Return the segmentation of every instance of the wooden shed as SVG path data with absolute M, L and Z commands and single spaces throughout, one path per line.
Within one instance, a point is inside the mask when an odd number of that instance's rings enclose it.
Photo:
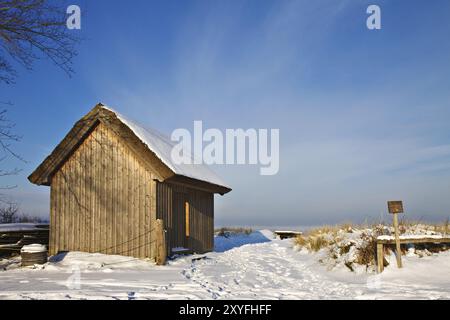
M 182 248 L 201 253 L 213 250 L 214 214 L 214 194 L 224 194 L 232 190 L 224 182 L 205 165 L 174 164 L 169 155 L 174 144 L 168 138 L 151 129 L 145 128 L 108 107 L 99 104 L 78 121 L 56 148 L 29 177 L 30 182 L 39 185 L 50 186 L 50 233 L 49 246 L 50 254 L 66 251 L 79 251 L 126 255 L 142 258 L 156 258 L 155 227 L 156 219 L 162 219 L 166 235 L 166 246 L 168 255 Z

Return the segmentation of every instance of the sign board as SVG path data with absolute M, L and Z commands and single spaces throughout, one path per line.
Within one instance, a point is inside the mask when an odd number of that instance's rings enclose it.
M 402 201 L 388 201 L 388 209 L 389 213 L 394 214 L 401 213 L 405 212 L 403 210 L 403 205 Z

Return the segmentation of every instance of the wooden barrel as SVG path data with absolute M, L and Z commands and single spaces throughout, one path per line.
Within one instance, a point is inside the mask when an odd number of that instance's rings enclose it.
M 48 258 L 47 254 L 47 250 L 45 246 L 38 244 L 33 244 L 22 247 L 21 252 L 21 265 L 24 266 L 29 266 L 37 264 L 44 264 L 46 263 Z

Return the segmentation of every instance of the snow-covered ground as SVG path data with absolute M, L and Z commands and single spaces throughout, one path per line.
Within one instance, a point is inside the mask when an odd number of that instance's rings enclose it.
M 126 299 L 130 298 L 143 299 L 392 299 L 450 299 L 450 251 L 420 258 L 415 255 L 404 257 L 404 269 L 396 269 L 394 262 L 380 275 L 369 273 L 352 273 L 346 267 L 329 270 L 319 262 L 320 254 L 294 250 L 292 240 L 275 240 L 269 230 L 254 232 L 249 236 L 241 235 L 228 238 L 216 237 L 216 251 L 202 255 L 186 256 L 170 261 L 167 266 L 156 266 L 151 262 L 127 257 L 73 252 L 63 256 L 53 257 L 52 261 L 41 267 L 18 268 L 19 259 L 0 260 L 0 276 L 0 299 Z
M 0 232 L 21 231 L 28 231 L 39 230 L 40 228 L 44 228 L 48 226 L 47 224 L 43 223 L 11 223 L 9 224 L 0 224 Z

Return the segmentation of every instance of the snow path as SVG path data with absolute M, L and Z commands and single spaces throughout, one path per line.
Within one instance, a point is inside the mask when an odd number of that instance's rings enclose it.
M 270 243 L 248 245 L 230 250 L 220 254 L 215 253 L 210 255 L 205 259 L 194 261 L 188 269 L 183 270 L 183 274 L 189 279 L 203 287 L 210 294 L 210 298 L 215 299 L 219 298 L 228 299 L 319 299 L 334 297 L 342 298 L 354 295 L 354 291 L 339 283 L 327 279 L 314 272 L 308 260 L 303 261 L 298 259 L 299 253 L 293 251 L 291 242 L 275 240 Z
M 171 261 L 167 266 L 158 267 L 149 262 L 125 257 L 78 253 L 69 253 L 62 261 L 49 263 L 44 270 L 23 268 L 0 271 L 0 299 L 127 299 L 131 291 L 136 299 L 393 299 L 450 299 L 450 251 L 419 259 L 415 257 L 404 257 L 405 268 L 400 270 L 390 265 L 382 275 L 356 274 L 344 269 L 329 271 L 318 262 L 319 255 L 299 252 L 292 250 L 292 240 L 275 240 L 262 237 L 265 233 L 258 232 L 255 236 L 240 239 L 216 239 L 216 241 L 231 241 L 235 248 L 221 252 L 214 252 L 203 255 L 188 256 Z M 80 266 L 80 288 L 69 289 L 67 279 L 73 275 L 72 270 L 73 266 Z M 248 239 L 254 243 L 245 244 L 244 239 Z M 217 248 L 227 247 L 222 244 Z

